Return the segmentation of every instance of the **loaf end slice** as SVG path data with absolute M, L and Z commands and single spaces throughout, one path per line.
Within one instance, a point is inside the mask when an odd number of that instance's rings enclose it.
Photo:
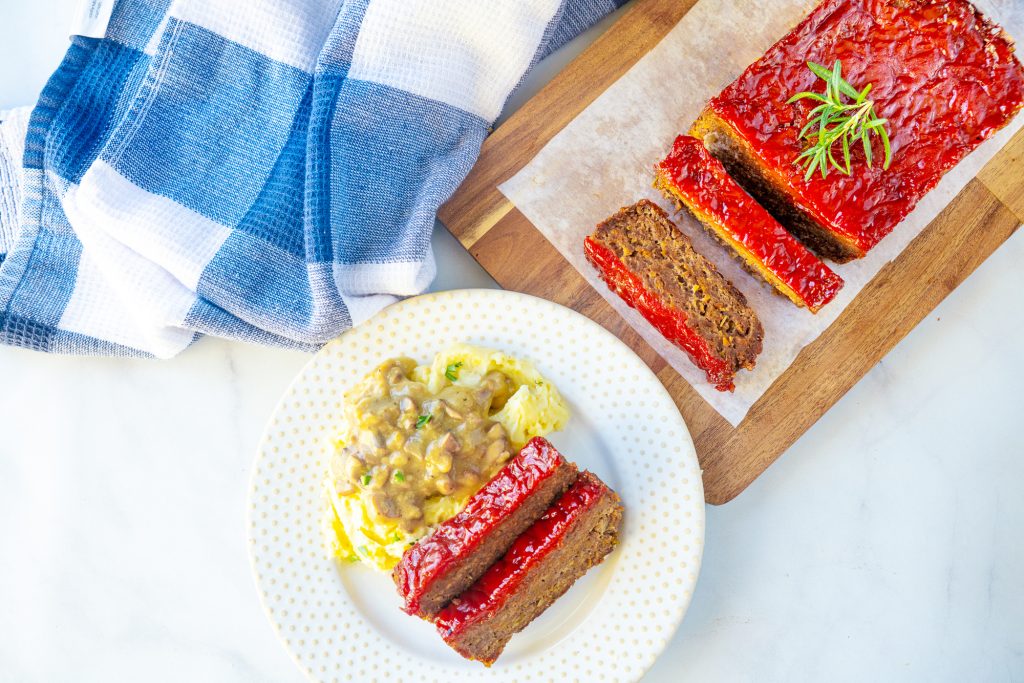
M 717 269 L 714 264 L 694 249 L 691 242 L 658 206 L 647 200 L 624 208 L 597 226 L 596 231 L 585 239 L 584 254 L 611 290 L 639 312 L 667 339 L 685 352 L 694 364 L 704 372 L 709 382 L 721 391 L 733 390 L 735 374 L 742 369 L 752 369 L 762 348 L 764 327 L 742 294 Z

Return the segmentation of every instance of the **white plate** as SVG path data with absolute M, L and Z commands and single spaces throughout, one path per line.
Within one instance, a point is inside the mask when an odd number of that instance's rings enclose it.
M 250 485 L 248 535 L 251 564 L 262 603 L 281 640 L 302 670 L 313 680 L 373 680 L 451 683 L 459 681 L 631 681 L 639 679 L 665 647 L 684 615 L 697 580 L 703 546 L 704 508 L 701 474 L 689 433 L 670 396 L 647 366 L 623 343 L 589 319 L 554 303 L 521 294 L 495 290 L 464 290 L 425 295 L 395 304 L 321 349 L 293 382 L 270 419 L 259 448 Z M 463 659 L 444 645 L 429 623 L 403 614 L 390 577 L 358 565 L 342 564 L 332 557 L 322 526 L 324 508 L 321 485 L 328 459 L 324 445 L 341 423 L 341 393 L 386 358 L 404 355 L 423 363 L 454 342 L 467 342 L 502 350 L 532 360 L 569 401 L 573 415 L 567 429 L 548 437 L 569 459 L 596 473 L 620 494 L 626 508 L 620 546 L 510 643 L 499 661 L 490 668 Z

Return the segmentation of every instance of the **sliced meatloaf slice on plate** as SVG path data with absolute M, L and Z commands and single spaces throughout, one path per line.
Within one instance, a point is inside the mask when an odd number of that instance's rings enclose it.
M 474 584 L 438 614 L 435 623 L 439 632 L 448 644 L 466 658 L 480 661 L 489 666 L 497 659 L 512 636 L 523 629 L 546 609 L 592 567 L 600 563 L 617 543 L 623 510 L 619 497 L 591 472 L 583 472 L 577 481 L 542 517 L 520 536 L 505 555 L 499 560 Z
M 525 446 L 494 477 L 469 499 L 465 508 L 407 550 L 392 573 L 406 613 L 430 619 L 454 597 L 474 583 L 513 543 L 518 536 L 542 515 L 552 502 L 576 480 L 578 473 L 576 466 L 568 461 L 545 439 L 537 436 Z

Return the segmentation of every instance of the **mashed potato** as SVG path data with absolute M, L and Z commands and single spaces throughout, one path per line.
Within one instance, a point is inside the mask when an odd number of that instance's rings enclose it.
M 499 351 L 459 343 L 438 354 L 430 365 L 418 366 L 411 359 L 392 359 L 379 366 L 345 395 L 345 421 L 331 445 L 331 466 L 326 488 L 330 504 L 330 529 L 339 555 L 349 561 L 364 561 L 382 570 L 390 570 L 410 545 L 464 507 L 469 497 L 493 476 L 515 452 L 531 438 L 562 429 L 570 417 L 568 409 L 559 392 L 529 362 Z
M 563 428 L 569 418 L 568 408 L 556 388 L 544 379 L 531 363 L 505 353 L 459 343 L 437 355 L 431 367 L 423 366 L 414 371 L 414 377 L 421 378 L 434 393 L 443 388 L 448 381 L 445 375 L 448 367 L 459 364 L 459 372 L 454 385 L 477 386 L 483 377 L 494 370 L 505 374 L 517 385 L 517 389 L 500 410 L 490 416 L 505 427 L 514 446 L 518 449 L 535 436 L 543 436 Z

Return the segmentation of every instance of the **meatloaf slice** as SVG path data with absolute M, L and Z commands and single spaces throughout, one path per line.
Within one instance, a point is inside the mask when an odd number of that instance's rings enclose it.
M 546 609 L 592 567 L 600 563 L 617 543 L 623 510 L 619 497 L 591 472 L 583 472 L 575 484 L 532 526 L 518 538 L 507 554 L 497 562 L 470 588 L 439 613 L 435 622 L 439 632 L 447 643 L 464 657 L 482 662 L 488 666 L 496 660 L 512 636 L 523 629 Z
M 843 280 L 790 234 L 730 177 L 721 163 L 711 156 L 699 139 L 681 134 L 675 141 L 671 153 L 657 166 L 655 185 L 671 200 L 690 211 L 710 233 L 733 249 L 751 271 L 758 275 L 797 305 L 815 312 L 834 298 L 843 285 Z
M 821 254 L 841 262 L 862 256 L 889 233 L 954 165 L 1014 117 L 1024 102 L 1024 69 L 1014 55 L 1013 41 L 966 0 L 824 0 L 798 25 L 713 99 L 689 133 L 703 140 L 737 180 L 788 229 Z M 893 153 L 889 169 L 882 169 L 882 146 L 875 141 L 873 165 L 868 166 L 862 144 L 852 144 L 850 176 L 833 169 L 823 178 L 818 172 L 805 179 L 805 170 L 793 162 L 809 143 L 799 134 L 816 102 L 809 99 L 790 102 L 792 95 L 807 91 L 822 93 L 826 85 L 808 69 L 808 61 L 831 68 L 838 59 L 844 78 L 858 91 L 871 84 L 869 97 L 878 116 L 885 119 Z
M 763 328 L 755 312 L 748 306 L 745 298 L 692 244 L 661 208 L 646 199 L 623 209 L 597 226 L 596 231 L 585 239 L 584 252 L 611 290 L 636 309 L 671 342 L 686 352 L 695 365 L 704 371 L 709 382 L 722 391 L 734 389 L 734 376 L 739 369 L 752 369 L 762 348 Z
M 407 550 L 392 574 L 407 613 L 429 619 L 452 599 L 476 581 L 512 544 L 519 535 L 539 518 L 555 499 L 577 479 L 577 466 L 567 461 L 546 439 L 535 437 L 468 501 L 466 507 Z

